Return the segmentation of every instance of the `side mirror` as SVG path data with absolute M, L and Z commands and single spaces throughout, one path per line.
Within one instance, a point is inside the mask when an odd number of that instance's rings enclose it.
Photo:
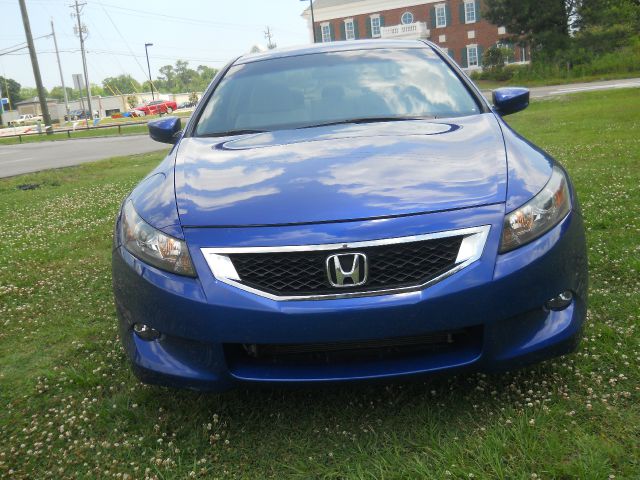
M 161 119 L 155 120 L 148 122 L 149 135 L 154 140 L 158 142 L 172 144 L 176 143 L 180 135 L 182 127 L 181 126 L 181 119 L 178 117 L 166 117 Z
M 507 87 L 497 89 L 492 92 L 492 96 L 494 108 L 497 113 L 503 116 L 518 112 L 524 109 L 529 105 L 530 93 L 528 89 L 520 87 Z

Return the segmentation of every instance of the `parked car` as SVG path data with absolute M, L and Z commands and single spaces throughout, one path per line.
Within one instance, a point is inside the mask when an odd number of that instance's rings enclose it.
M 23 114 L 16 119 L 9 121 L 8 124 L 10 126 L 17 126 L 26 125 L 38 122 L 38 121 L 42 121 L 43 117 L 40 115 L 27 114 Z
M 71 110 L 68 115 L 65 115 L 65 121 L 69 121 L 78 120 L 89 118 L 89 110 L 75 109 L 77 110 Z
M 178 108 L 176 102 L 167 100 L 157 100 L 141 105 L 137 106 L 132 110 L 138 112 L 138 116 L 151 115 L 163 114 L 167 113 L 171 113 Z
M 197 105 L 197 101 L 185 101 L 187 102 L 183 102 L 178 105 L 178 109 L 182 109 L 191 108 L 195 107 Z
M 587 310 L 587 261 L 583 220 L 574 187 L 565 169 L 549 155 L 513 131 L 502 117 L 528 107 L 529 91 L 520 87 L 495 90 L 491 105 L 451 58 L 431 42 L 375 40 L 325 44 L 240 57 L 210 86 L 184 130 L 180 118 L 170 117 L 148 123 L 151 138 L 177 146 L 125 199 L 116 223 L 113 256 L 113 286 L 122 340 L 136 375 L 146 383 L 219 391 L 239 385 L 309 383 L 385 379 L 464 369 L 508 370 L 575 350 Z

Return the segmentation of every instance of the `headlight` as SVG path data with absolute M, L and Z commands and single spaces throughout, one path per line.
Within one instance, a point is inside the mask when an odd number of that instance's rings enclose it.
M 181 275 L 197 277 L 185 242 L 167 235 L 148 224 L 137 214 L 131 201 L 127 201 L 123 207 L 120 225 L 120 236 L 123 246 L 133 255 L 143 261 L 163 270 Z
M 560 222 L 571 210 L 571 200 L 566 178 L 562 170 L 554 166 L 551 178 L 542 190 L 531 200 L 505 217 L 500 248 L 500 253 L 504 253 L 530 242 L 544 234 Z

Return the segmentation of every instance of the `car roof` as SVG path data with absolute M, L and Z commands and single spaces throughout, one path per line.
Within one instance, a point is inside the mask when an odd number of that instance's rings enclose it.
M 393 40 L 375 39 L 373 40 L 359 40 L 339 41 L 284 48 L 280 48 L 253 54 L 247 54 L 240 57 L 234 62 L 234 65 L 244 64 L 267 60 L 312 54 L 359 50 L 386 49 L 413 48 L 423 48 L 431 46 L 429 42 L 417 40 Z

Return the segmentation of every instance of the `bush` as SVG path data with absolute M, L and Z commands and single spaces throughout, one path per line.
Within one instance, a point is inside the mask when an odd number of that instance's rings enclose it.
M 640 72 L 640 37 L 634 37 L 626 46 L 613 51 L 598 55 L 576 41 L 574 48 L 557 53 L 553 59 L 545 60 L 538 59 L 527 65 L 507 65 L 502 68 L 487 67 L 481 72 L 473 72 L 471 75 L 474 80 L 488 80 L 515 83 L 557 79 L 568 80 L 577 80 L 586 77 L 608 74 Z

